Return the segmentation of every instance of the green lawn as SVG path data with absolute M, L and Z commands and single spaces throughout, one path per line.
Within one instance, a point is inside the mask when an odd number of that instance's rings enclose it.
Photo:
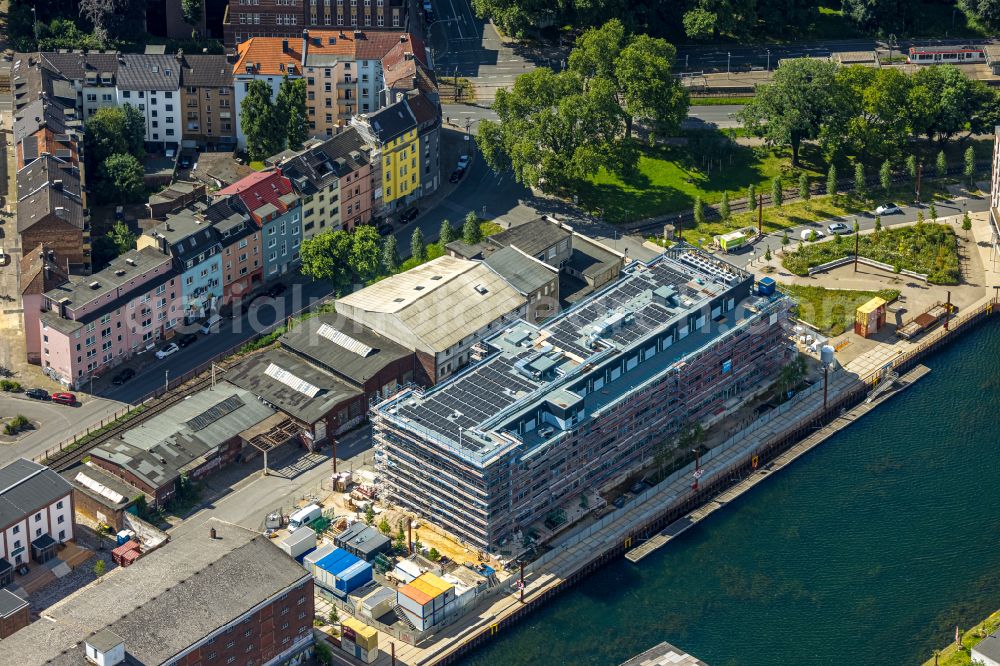
M 958 284 L 960 275 L 955 231 L 945 224 L 926 223 L 883 230 L 879 232 L 861 235 L 859 255 L 878 261 L 897 266 L 901 269 L 927 274 L 930 282 L 936 284 Z M 782 262 L 785 268 L 796 275 L 808 275 L 809 268 L 848 256 L 854 256 L 854 239 L 835 235 L 832 240 L 807 244 L 799 242 L 797 249 L 784 256 Z
M 957 647 L 954 642 L 950 642 L 941 652 L 937 661 L 932 657 L 925 662 L 922 666 L 970 666 L 971 662 L 970 650 L 981 642 L 984 637 L 1000 627 L 1000 610 L 992 614 L 981 623 L 965 632 L 962 637 L 962 648 Z
M 837 336 L 850 328 L 853 324 L 855 312 L 858 307 L 872 298 L 878 296 L 889 302 L 896 300 L 901 293 L 897 290 L 864 291 L 831 289 L 815 286 L 779 284 L 779 289 L 798 302 L 798 317 L 816 327 L 822 332 L 831 336 Z
M 771 179 L 780 174 L 792 181 L 797 179 L 799 171 L 791 172 L 787 150 L 759 151 L 733 143 L 720 131 L 690 133 L 684 146 L 651 147 L 643 144 L 636 173 L 623 178 L 602 169 L 597 175 L 581 184 L 578 191 L 581 204 L 590 211 L 602 211 L 605 219 L 616 223 L 651 217 L 690 209 L 698 195 L 706 203 L 719 203 L 724 191 L 730 191 L 730 199 L 745 197 L 747 187 L 752 183 L 761 191 L 769 191 Z M 802 156 L 803 169 L 814 178 L 820 178 L 819 154 L 812 145 L 803 147 Z

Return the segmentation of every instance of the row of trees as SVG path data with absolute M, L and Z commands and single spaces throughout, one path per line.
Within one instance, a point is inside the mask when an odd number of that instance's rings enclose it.
M 558 73 L 541 67 L 519 77 L 511 90 L 498 89 L 493 107 L 499 118 L 498 122 L 484 121 L 479 124 L 478 141 L 488 166 L 498 172 L 511 167 L 518 182 L 552 191 L 565 191 L 575 180 L 594 174 L 602 167 L 621 174 L 634 168 L 639 156 L 631 137 L 638 121 L 648 126 L 651 135 L 666 136 L 676 131 L 688 110 L 688 94 L 670 74 L 677 51 L 669 42 L 644 35 L 629 35 L 621 21 L 613 20 L 598 28 L 590 29 L 580 37 L 570 55 L 568 70 Z
M 346 291 L 353 283 L 366 282 L 380 275 L 392 275 L 403 267 L 395 235 L 380 237 L 375 227 L 365 225 L 356 228 L 353 232 L 337 231 L 324 232 L 301 242 L 302 273 L 310 277 L 331 281 L 339 293 Z M 466 217 L 460 235 L 447 219 L 443 221 L 440 228 L 438 244 L 441 248 L 460 237 L 465 243 L 472 245 L 482 241 L 482 233 L 480 221 L 474 212 L 469 212 Z M 411 258 L 419 264 L 428 258 L 428 247 L 421 229 L 416 226 L 411 235 Z
M 970 79 L 953 66 L 922 67 L 911 76 L 893 68 L 839 67 L 834 63 L 813 59 L 783 61 L 771 83 L 759 86 L 756 96 L 740 113 L 740 118 L 749 130 L 765 138 L 770 145 L 791 147 L 793 167 L 798 165 L 802 141 L 818 140 L 827 160 L 851 154 L 864 163 L 877 163 L 903 155 L 911 139 L 923 139 L 943 145 L 955 136 L 989 132 L 1000 120 L 1000 94 L 980 81 Z
M 860 30 L 868 33 L 906 35 L 919 28 L 923 3 L 907 0 L 843 0 L 839 3 L 817 0 L 560 0 L 554 2 L 542 0 L 473 0 L 472 5 L 480 16 L 490 18 L 510 34 L 521 37 L 540 27 L 572 25 L 583 28 L 599 25 L 611 19 L 620 19 L 632 30 L 672 38 L 686 37 L 699 40 L 712 40 L 721 37 L 792 37 L 807 32 L 820 17 L 820 8 L 839 4 L 845 18 Z M 941 0 L 940 4 L 955 6 L 987 28 L 1000 28 L 1000 0 Z
M 253 160 L 262 160 L 287 148 L 298 150 L 308 135 L 305 79 L 291 80 L 286 73 L 273 101 L 270 85 L 260 79 L 251 82 L 241 108 L 240 117 L 241 127 L 246 138 L 248 156 Z

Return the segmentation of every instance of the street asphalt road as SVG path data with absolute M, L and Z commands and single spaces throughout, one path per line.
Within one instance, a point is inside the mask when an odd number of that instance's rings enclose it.
M 45 401 L 33 400 L 23 396 L 0 395 L 0 414 L 7 416 L 22 414 L 39 425 L 38 429 L 32 431 L 15 442 L 0 444 L 0 466 L 21 457 L 30 459 L 45 452 L 49 448 L 56 447 L 63 441 L 86 431 L 88 427 L 100 424 L 101 420 L 107 418 L 126 406 L 122 403 L 100 398 L 85 398 L 83 403 L 76 406 L 67 406 Z
M 861 230 L 869 230 L 874 228 L 875 220 L 874 210 L 863 214 L 847 216 L 789 228 L 788 235 L 793 244 L 797 244 L 801 238 L 801 232 L 807 229 L 822 231 L 826 236 L 830 236 L 827 227 L 831 222 L 845 222 L 851 229 L 856 219 Z M 751 267 L 754 260 L 760 260 L 768 247 L 773 253 L 781 248 L 782 232 L 773 232 L 768 234 L 751 248 L 744 248 L 741 252 L 725 255 L 726 260 L 740 267 Z M 935 201 L 938 218 L 962 214 L 966 210 L 971 213 L 989 211 L 989 200 L 985 198 L 971 198 L 959 197 L 947 202 Z M 902 223 L 913 222 L 917 219 L 917 211 L 923 212 L 925 219 L 929 217 L 926 204 L 919 207 L 912 205 L 900 206 L 902 214 L 887 215 L 880 218 L 883 228 L 894 226 Z
M 142 354 L 122 365 L 107 371 L 104 376 L 94 380 L 94 392 L 99 396 L 119 401 L 135 403 L 164 385 L 168 378 L 175 379 L 209 361 L 214 357 L 243 343 L 262 330 L 330 294 L 330 284 L 314 281 L 297 274 L 285 281 L 295 280 L 283 294 L 276 298 L 262 297 L 254 301 L 247 313 L 238 320 L 224 319 L 218 332 L 207 335 L 200 333 L 200 324 L 190 327 L 199 340 L 164 360 L 156 359 L 154 351 L 168 344 L 163 342 L 153 350 Z M 126 367 L 135 368 L 137 375 L 121 386 L 114 386 L 110 379 Z M 90 386 L 85 386 L 84 391 L 89 392 Z
M 733 116 L 744 108 L 743 105 L 708 105 L 704 106 L 689 106 L 688 117 L 682 124 L 683 128 L 695 129 L 713 125 L 719 128 L 733 128 L 742 125 Z

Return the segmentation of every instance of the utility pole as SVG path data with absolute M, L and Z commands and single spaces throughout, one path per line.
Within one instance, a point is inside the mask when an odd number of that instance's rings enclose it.
M 337 475 L 337 441 L 336 437 L 331 437 L 332 451 L 332 457 L 333 475 Z
M 947 293 L 947 297 L 946 310 L 945 316 L 944 327 L 946 331 L 949 329 L 949 322 L 950 318 L 951 310 L 950 289 Z
M 165 377 L 164 392 L 167 392 L 169 389 L 169 369 L 165 369 Z
M 678 242 L 683 242 L 682 230 L 682 226 L 683 216 L 679 214 L 677 224 L 677 234 Z
M 731 52 L 727 52 L 727 79 L 730 78 L 731 70 Z
M 391 650 L 391 666 L 396 666 L 395 645 L 393 641 L 391 644 L 390 642 Z
M 854 270 L 855 274 L 858 270 L 858 266 L 859 244 L 859 230 L 855 227 L 855 249 Z
M 763 213 L 763 196 L 764 195 L 760 194 L 758 200 L 758 236 L 763 237 L 762 225 Z
M 824 377 L 823 400 L 823 408 L 825 411 L 827 407 L 828 389 L 828 384 L 829 364 L 824 364 Z

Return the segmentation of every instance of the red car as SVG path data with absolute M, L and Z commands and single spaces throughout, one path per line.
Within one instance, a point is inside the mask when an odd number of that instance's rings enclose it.
M 77 400 L 74 394 L 66 392 L 56 392 L 51 395 L 52 402 L 71 406 L 76 404 Z

